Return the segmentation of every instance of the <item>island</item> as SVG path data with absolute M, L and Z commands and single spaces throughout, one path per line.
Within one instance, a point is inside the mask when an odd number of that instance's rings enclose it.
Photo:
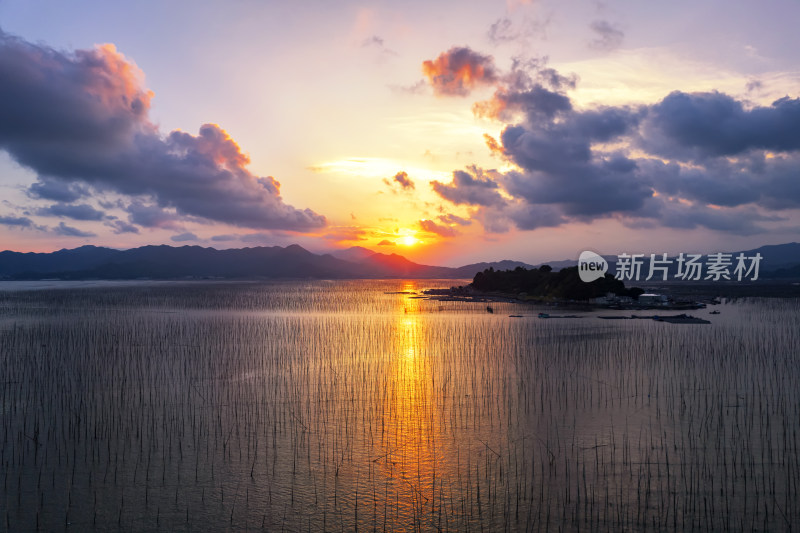
M 577 308 L 636 309 L 696 309 L 706 307 L 705 303 L 689 300 L 675 300 L 664 294 L 647 293 L 640 287 L 626 287 L 622 281 L 607 273 L 602 277 L 591 282 L 585 282 L 580 279 L 577 266 L 564 268 L 557 271 L 545 264 L 537 268 L 516 267 L 510 270 L 497 270 L 489 268 L 477 273 L 470 284 L 446 289 L 429 289 L 422 292 L 430 298 L 438 300 L 497 301 L 512 301 L 542 305 Z

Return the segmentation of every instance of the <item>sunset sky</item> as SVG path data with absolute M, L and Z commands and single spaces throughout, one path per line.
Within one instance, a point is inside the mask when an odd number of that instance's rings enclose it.
M 531 262 L 578 257 L 579 251 L 661 253 L 731 251 L 800 240 L 800 60 L 800 1 L 631 1 L 487 0 L 379 2 L 163 1 L 116 2 L 0 0 L 0 250 L 50 251 L 90 244 L 120 248 L 157 244 L 233 247 L 299 244 L 317 253 L 356 245 L 426 263 L 454 266 L 481 260 L 515 259 Z

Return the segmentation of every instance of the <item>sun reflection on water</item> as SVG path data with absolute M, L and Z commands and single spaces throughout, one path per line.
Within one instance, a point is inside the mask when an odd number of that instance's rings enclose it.
M 414 523 L 418 523 L 422 515 L 436 506 L 436 490 L 441 487 L 442 471 L 441 430 L 433 386 L 433 349 L 425 344 L 426 337 L 424 329 L 430 325 L 420 316 L 418 300 L 404 297 L 396 317 L 383 410 L 385 431 L 380 442 L 386 459 L 381 461 L 381 472 L 388 482 L 394 484 L 396 491 L 395 504 L 400 518 L 412 519 Z M 412 281 L 403 286 L 403 291 L 413 291 L 417 288 Z

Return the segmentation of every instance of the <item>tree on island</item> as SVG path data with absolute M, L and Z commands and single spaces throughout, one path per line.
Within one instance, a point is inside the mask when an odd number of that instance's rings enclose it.
M 539 298 L 552 298 L 572 300 L 587 300 L 612 293 L 618 296 L 628 296 L 635 299 L 645 291 L 639 288 L 626 288 L 623 282 L 617 279 L 613 275 L 606 273 L 603 277 L 588 283 L 582 281 L 579 276 L 577 266 L 565 268 L 555 273 L 549 265 L 543 265 L 537 269 L 526 269 L 522 267 L 518 267 L 513 270 L 495 271 L 491 268 L 476 274 L 470 286 L 476 290 L 484 292 L 499 292 L 516 294 L 523 293 L 530 297 Z

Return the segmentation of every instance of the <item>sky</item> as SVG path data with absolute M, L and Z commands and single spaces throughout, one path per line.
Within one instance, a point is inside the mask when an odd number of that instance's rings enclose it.
M 90 244 L 122 249 L 151 244 L 194 245 L 222 248 L 299 244 L 318 254 L 356 245 L 429 264 L 454 265 L 511 258 L 532 263 L 576 258 L 584 249 L 606 254 L 734 251 L 799 240 L 800 222 L 800 38 L 800 3 L 794 0 L 674 2 L 522 0 L 275 2 L 263 0 L 106 2 L 38 0 L 0 0 L 0 250 L 47 252 Z

